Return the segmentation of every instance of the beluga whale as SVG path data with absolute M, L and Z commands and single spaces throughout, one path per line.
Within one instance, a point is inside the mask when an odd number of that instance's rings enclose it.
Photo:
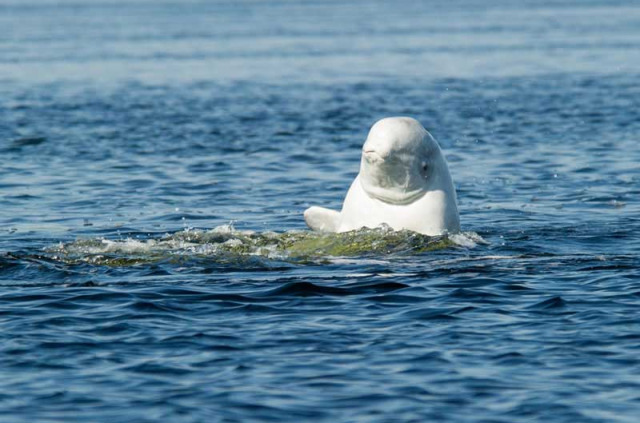
M 365 228 L 374 228 L 386 225 L 396 231 L 408 230 L 431 236 L 460 232 L 460 225 L 454 185 L 446 161 L 436 140 L 417 120 L 409 117 L 389 117 L 380 120 L 372 126 L 363 147 L 359 173 L 349 188 L 340 211 L 314 206 L 304 211 L 304 219 L 312 230 L 330 232 L 344 232 Z

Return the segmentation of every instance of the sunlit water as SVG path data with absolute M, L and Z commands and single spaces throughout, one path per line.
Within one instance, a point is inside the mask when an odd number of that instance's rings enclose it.
M 415 421 L 486 422 L 637 422 L 640 410 L 640 6 L 631 2 L 497 2 L 489 6 L 480 1 L 426 2 L 105 2 L 0 1 L 0 421 L 7 422 Z M 407 114 L 420 120 L 442 145 L 457 187 L 463 234 L 433 238 L 381 228 L 334 236 L 307 232 L 301 214 L 310 204 L 338 208 L 359 167 L 360 149 L 370 126 L 380 117 Z

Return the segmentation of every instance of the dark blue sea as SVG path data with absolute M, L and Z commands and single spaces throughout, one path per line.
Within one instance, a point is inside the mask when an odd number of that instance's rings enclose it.
M 0 0 L 0 421 L 4 423 L 141 422 L 639 422 L 640 407 L 640 3 L 633 1 L 578 0 L 560 1 L 354 1 Z M 384 116 L 415 116 L 440 142 L 456 185 L 463 233 L 433 238 L 381 228 L 336 235 L 310 233 L 301 214 L 312 204 L 338 209 L 358 170 L 361 148 L 371 124 Z

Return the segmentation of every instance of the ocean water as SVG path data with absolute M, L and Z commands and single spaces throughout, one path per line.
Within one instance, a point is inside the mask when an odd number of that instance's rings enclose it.
M 603 1 L 314 1 L 0 1 L 0 422 L 248 422 L 253 421 L 398 422 L 636 422 L 640 413 L 640 50 L 640 3 Z M 346 190 L 358 171 L 360 150 L 370 126 L 381 117 L 407 114 L 420 120 L 441 143 L 457 188 L 463 234 L 432 238 L 380 228 L 337 236 L 314 234 L 306 229 L 301 213 L 312 204 L 339 209 Z

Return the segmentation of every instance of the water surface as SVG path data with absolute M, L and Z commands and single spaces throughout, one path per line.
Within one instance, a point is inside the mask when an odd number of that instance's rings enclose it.
M 0 419 L 7 422 L 304 421 L 635 422 L 640 412 L 640 239 L 640 147 L 640 6 L 632 2 L 473 2 L 252 2 L 100 2 L 1 1 L 0 16 Z M 377 230 L 330 238 L 307 233 L 301 214 L 310 204 L 338 208 L 357 171 L 360 149 L 370 126 L 381 117 L 407 114 L 420 120 L 442 144 L 457 188 L 464 235 L 432 239 Z

